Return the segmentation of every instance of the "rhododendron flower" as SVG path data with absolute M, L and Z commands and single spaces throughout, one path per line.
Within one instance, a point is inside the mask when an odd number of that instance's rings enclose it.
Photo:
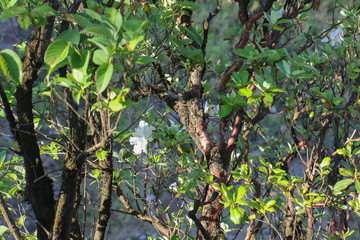
M 134 145 L 134 149 L 133 150 L 136 155 L 140 155 L 142 152 L 147 153 L 147 149 L 146 149 L 148 142 L 148 141 L 152 141 L 151 134 L 156 129 L 152 126 L 149 127 L 147 122 L 146 122 L 142 120 L 139 123 L 139 127 L 135 129 L 134 137 L 130 137 L 130 141 L 129 139 L 131 145 Z

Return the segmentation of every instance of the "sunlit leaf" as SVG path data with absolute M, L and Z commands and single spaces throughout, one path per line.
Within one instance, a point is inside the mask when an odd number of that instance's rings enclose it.
M 5 49 L 1 51 L 0 52 L 0 63 L 1 69 L 4 75 L 14 82 L 19 85 L 22 84 L 22 63 L 18 55 L 13 51 L 9 49 Z
M 69 51 L 69 43 L 63 40 L 56 40 L 50 44 L 45 53 L 44 62 L 52 68 L 57 64 L 64 60 L 67 56 Z
M 113 72 L 113 64 L 109 64 L 105 63 L 101 65 L 100 65 L 97 70 L 96 72 L 95 79 L 98 89 L 97 93 L 99 94 L 103 92 L 106 89 L 110 82 Z

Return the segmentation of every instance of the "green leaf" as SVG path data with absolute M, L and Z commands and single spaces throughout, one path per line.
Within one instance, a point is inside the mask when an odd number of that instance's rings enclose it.
M 245 210 L 243 208 L 239 207 L 231 207 L 230 210 L 230 220 L 235 224 L 240 224 L 241 220 L 245 213 Z
M 221 117 L 225 117 L 229 115 L 230 114 L 232 110 L 232 106 L 230 105 L 222 105 L 220 108 L 219 112 L 219 116 Z
M 190 26 L 186 28 L 186 31 L 189 37 L 200 46 L 202 45 L 202 40 L 203 42 L 202 38 L 195 28 L 192 26 Z
M 108 56 L 106 51 L 105 53 L 102 49 L 98 49 L 96 50 L 95 51 L 93 57 L 93 62 L 98 65 L 100 65 L 108 62 Z
M 6 9 L 16 4 L 18 0 L 1 0 L 0 2 L 2 7 L 5 9 Z
M 320 164 L 320 168 L 323 169 L 326 167 L 328 167 L 330 164 L 330 159 L 331 161 L 330 157 L 325 157 L 327 158 L 324 158 Z
M 94 36 L 108 38 L 106 39 L 113 40 L 114 40 L 114 37 L 108 26 L 103 24 L 95 24 L 87 27 L 79 33 L 86 33 Z
M 109 103 L 109 106 L 112 111 L 117 112 L 121 110 L 126 108 L 126 104 L 125 106 L 124 102 L 118 101 L 117 99 L 113 99 L 115 100 L 111 100 Z
M 272 10 L 270 16 L 270 20 L 272 24 L 275 24 L 276 23 L 278 19 L 278 15 L 276 11 Z
M 22 64 L 20 59 L 18 55 L 13 51 L 9 49 L 5 49 L 1 51 L 0 52 L 0 64 L 2 71 L 5 76 L 10 77 L 8 78 L 13 81 L 18 85 L 22 84 Z
M 122 28 L 123 21 L 122 16 L 120 12 L 114 8 L 106 8 L 104 13 L 109 15 L 109 17 L 108 19 L 111 24 L 115 26 L 118 31 Z
M 79 13 L 75 14 L 66 14 L 64 15 L 64 19 L 70 22 L 76 23 L 84 27 L 85 27 L 89 26 L 93 24 L 91 20 L 88 15 L 87 15 L 83 13 Z
M 28 28 L 32 23 L 32 21 L 29 15 L 27 14 L 22 14 L 18 17 L 17 21 L 20 27 L 26 31 L 28 30 Z
M 355 180 L 355 187 L 358 193 L 360 193 L 360 182 L 357 180 Z
M 95 77 L 96 84 L 98 88 L 98 89 L 97 93 L 99 94 L 103 92 L 106 89 L 110 82 L 113 72 L 113 64 L 109 64 L 105 63 L 99 66 L 96 72 Z
M 336 152 L 340 155 L 347 155 L 347 154 L 346 150 L 342 149 L 337 149 Z
M 5 233 L 10 233 L 11 232 L 9 228 L 5 226 L 1 225 L 3 226 L 0 226 L 0 236 L 1 236 Z
M 355 155 L 359 155 L 360 153 L 360 147 L 359 147 L 355 149 L 352 154 Z
M 81 95 L 80 91 L 72 89 L 72 95 L 76 103 L 79 104 L 80 102 Z
M 78 52 L 74 52 L 71 57 L 71 62 L 73 69 L 77 69 L 78 70 L 84 75 L 88 74 L 87 73 L 88 66 L 90 57 L 90 51 L 87 49 L 82 49 L 80 52 L 80 56 Z
M 69 42 L 70 42 L 75 45 L 78 45 L 80 41 L 80 36 L 79 32 L 73 29 L 67 29 L 58 36 L 57 39 L 63 40 Z
M 225 184 L 222 183 L 221 190 L 221 191 L 223 195 L 223 199 L 226 201 L 232 201 L 232 195 L 228 188 L 227 188 Z
M 101 161 L 101 160 L 105 160 L 107 155 L 107 152 L 105 151 L 97 151 L 96 154 L 97 158 Z
M 239 204 L 243 197 L 244 197 L 246 192 L 246 188 L 242 186 L 240 187 L 239 187 L 237 191 L 236 202 L 237 203 Z
M 276 64 L 282 73 L 288 75 L 290 74 L 290 65 L 284 60 L 281 61 L 283 62 L 277 63 Z
M 46 64 L 50 66 L 51 69 L 66 58 L 68 54 L 69 50 L 69 43 L 63 40 L 56 40 L 50 44 L 45 53 L 45 55 L 44 60 Z
M 246 87 L 242 88 L 240 88 L 238 92 L 239 92 L 239 94 L 243 96 L 248 97 L 252 96 L 252 90 Z
M 351 177 L 352 178 L 354 177 L 354 173 L 348 169 L 342 168 L 340 168 L 339 171 L 339 173 L 343 176 Z
M 196 3 L 189 1 L 185 0 L 182 4 L 182 7 L 186 9 L 193 10 L 191 11 L 196 11 L 200 9 L 200 5 Z
M 335 184 L 334 189 L 334 194 L 338 194 L 343 190 L 347 189 L 354 181 L 353 179 L 344 179 L 339 181 Z
M 8 18 L 11 18 L 28 12 L 27 8 L 26 8 L 22 6 L 12 6 L 5 10 L 1 13 L 0 20 Z
M 56 16 L 61 15 L 51 7 L 49 5 L 45 4 L 41 4 L 41 5 L 35 7 L 32 11 L 32 13 L 35 13 L 41 16 Z
M 138 56 L 134 58 L 133 62 L 140 64 L 146 64 L 154 62 L 154 58 L 153 58 L 149 56 Z
M 139 36 L 129 41 L 126 46 L 129 51 L 133 51 L 138 43 L 142 41 L 144 39 L 144 35 L 140 35 L 142 36 Z
M 90 16 L 92 18 L 100 22 L 102 22 L 102 18 L 100 14 L 88 8 L 86 8 L 84 9 L 86 14 Z

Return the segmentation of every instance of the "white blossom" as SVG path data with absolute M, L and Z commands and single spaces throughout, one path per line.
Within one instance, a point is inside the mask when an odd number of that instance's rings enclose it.
M 170 184 L 169 189 L 175 192 L 179 191 L 178 190 L 178 186 L 177 182 L 173 182 L 175 183 Z
M 151 134 L 156 129 L 152 126 L 149 127 L 147 122 L 146 122 L 142 120 L 139 123 L 139 127 L 135 129 L 135 132 L 133 137 L 132 138 L 131 136 L 129 141 L 131 145 L 135 145 L 134 146 L 133 150 L 136 155 L 140 155 L 142 152 L 147 153 L 147 148 L 148 141 L 152 141 Z

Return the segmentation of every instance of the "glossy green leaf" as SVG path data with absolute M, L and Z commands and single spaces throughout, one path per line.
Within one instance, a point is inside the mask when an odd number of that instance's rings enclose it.
M 321 170 L 322 169 L 329 166 L 330 164 L 330 162 L 331 158 L 329 157 L 327 157 L 323 159 L 319 166 L 320 166 Z
M 354 181 L 353 179 L 344 179 L 339 181 L 335 184 L 334 189 L 334 194 L 338 194 L 343 190 L 344 190 L 350 186 Z
M 239 207 L 231 207 L 230 210 L 230 220 L 235 224 L 240 224 L 241 220 L 245 213 L 245 210 L 243 208 Z
M 360 153 L 360 147 L 359 147 L 355 149 L 352 154 L 355 155 L 359 155 Z
M 227 188 L 225 184 L 222 184 L 221 189 L 221 193 L 222 191 L 224 201 L 232 201 L 232 195 L 228 188 Z
M 105 63 L 101 65 L 100 65 L 97 70 L 95 76 L 96 86 L 97 84 L 98 89 L 97 93 L 99 94 L 103 92 L 106 89 L 110 82 L 113 72 L 113 64 L 109 64 Z
M 242 186 L 238 188 L 237 193 L 236 199 L 236 203 L 240 204 L 240 202 L 245 195 L 246 191 L 246 188 Z
M 353 177 L 354 177 L 354 173 L 348 169 L 342 168 L 341 169 L 340 167 L 339 172 L 342 176 Z
M 67 57 L 69 50 L 69 43 L 63 40 L 56 40 L 50 44 L 45 53 L 44 62 L 52 68 L 56 65 L 62 61 Z
M 347 155 L 347 153 L 345 149 L 338 149 L 336 150 L 337 154 L 343 155 Z
M 1 69 L 4 75 L 14 82 L 19 85 L 22 84 L 22 63 L 18 55 L 13 51 L 9 49 L 5 49 L 1 51 L 0 52 L 0 63 Z

